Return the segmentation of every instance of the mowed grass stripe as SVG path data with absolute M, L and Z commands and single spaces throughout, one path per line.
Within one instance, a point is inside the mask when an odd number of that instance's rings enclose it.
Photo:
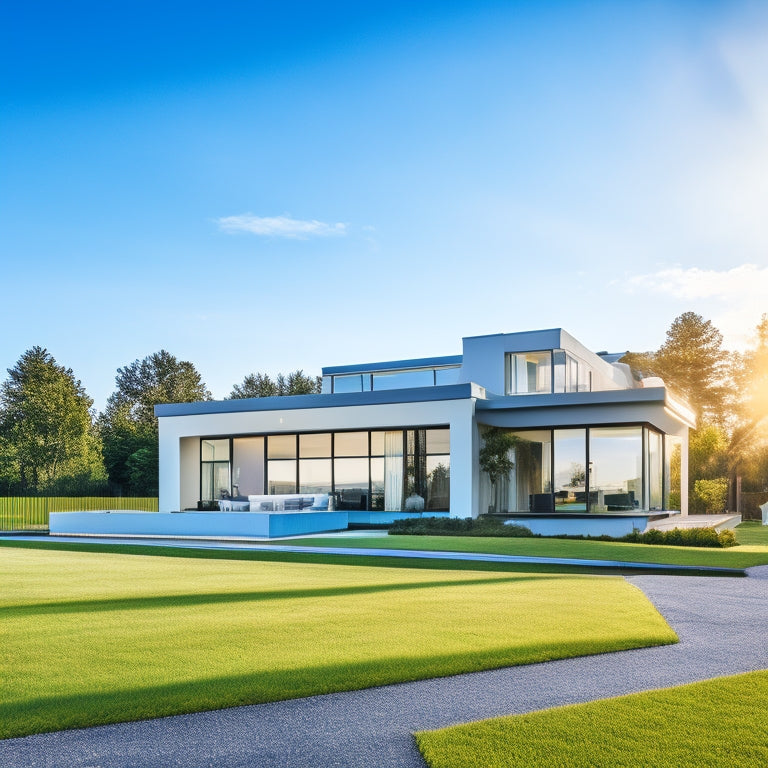
M 587 559 L 645 563 L 742 568 L 768 564 L 768 527 L 754 520 L 739 525 L 736 529 L 739 546 L 726 549 L 719 549 L 653 545 L 573 539 L 436 536 L 414 536 L 346 537 L 333 540 L 332 546 L 339 547 L 403 549 L 545 557 Z M 303 546 L 330 546 L 328 538 L 308 537 L 303 539 L 272 543 Z
M 0 566 L 4 638 L 0 730 L 2 737 L 283 699 L 584 654 L 675 642 L 676 636 L 641 592 L 620 578 L 538 574 L 518 575 L 408 569 L 168 557 L 6 548 Z
M 104 553 L 175 558 L 323 564 L 353 566 L 435 570 L 440 571 L 452 570 L 509 573 L 594 574 L 604 575 L 611 572 L 623 575 L 646 574 L 647 570 L 624 567 L 610 568 L 586 565 L 571 565 L 559 563 L 523 563 L 461 560 L 440 560 L 429 558 L 348 554 L 328 554 L 317 552 L 298 553 L 252 549 L 203 549 L 154 545 L 109 544 L 62 542 L 55 539 L 46 538 L 41 540 L 0 540 L 0 548 L 32 549 L 56 551 Z M 668 571 L 660 568 L 653 571 L 658 574 L 687 575 L 671 564 Z M 689 572 L 689 575 L 717 575 L 713 572 Z M 468 544 L 466 551 L 471 551 Z
M 504 718 L 497 718 L 415 735 L 417 743 L 430 768 L 465 768 L 470 765 L 488 768 L 529 768 L 533 766 L 567 766 L 571 768 L 636 768 L 640 766 L 673 766 L 677 768 L 764 768 L 768 763 L 768 743 L 764 722 L 768 704 L 768 672 L 755 672 L 672 688 Z

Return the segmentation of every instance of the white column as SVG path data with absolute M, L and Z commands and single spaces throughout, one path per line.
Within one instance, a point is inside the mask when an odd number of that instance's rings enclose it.
M 160 512 L 180 511 L 181 507 L 180 493 L 181 487 L 181 467 L 180 444 L 178 435 L 168 422 L 173 422 L 168 418 L 159 420 L 159 464 L 161 469 L 159 477 L 159 498 L 158 503 Z
M 460 518 L 477 517 L 477 501 L 473 479 L 475 459 L 475 445 L 474 434 L 476 430 L 473 417 L 474 405 L 473 401 L 466 401 L 451 420 L 450 425 L 451 460 L 450 477 L 450 516 Z

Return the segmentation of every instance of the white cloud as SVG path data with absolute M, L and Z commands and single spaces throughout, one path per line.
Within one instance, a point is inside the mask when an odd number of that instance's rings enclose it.
M 341 223 L 330 224 L 316 220 L 301 220 L 285 215 L 274 217 L 261 217 L 249 213 L 234 216 L 222 217 L 217 220 L 218 225 L 221 230 L 228 233 L 246 232 L 260 236 L 275 237 L 294 239 L 307 239 L 311 237 L 344 236 L 347 232 L 347 224 Z
M 768 312 L 768 268 L 752 264 L 744 264 L 725 270 L 675 267 L 629 278 L 625 284 L 628 290 L 633 293 L 648 292 L 667 295 L 689 303 L 681 311 L 693 309 L 712 321 L 725 337 L 725 346 L 734 349 L 742 349 L 749 344 L 754 330 L 762 315 Z
M 652 274 L 640 275 L 630 278 L 629 283 L 633 287 L 649 289 L 684 299 L 713 298 L 729 300 L 740 300 L 747 297 L 757 297 L 768 303 L 768 267 L 762 267 L 752 264 L 743 264 L 728 270 L 705 270 L 696 267 L 685 269 L 679 267 L 662 270 Z

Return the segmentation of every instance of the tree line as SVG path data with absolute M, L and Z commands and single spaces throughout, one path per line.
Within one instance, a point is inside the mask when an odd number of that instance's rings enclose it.
M 164 403 L 212 400 L 211 394 L 194 365 L 162 350 L 117 370 L 115 389 L 108 399 L 104 411 L 97 413 L 90 398 L 72 370 L 59 364 L 45 348 L 36 346 L 23 353 L 0 387 L 0 495 L 103 495 L 156 496 L 158 491 L 158 427 L 153 406 Z M 249 374 L 232 389 L 228 399 L 318 393 L 322 378 L 297 371 L 285 375 L 279 374 L 273 379 L 262 373 Z

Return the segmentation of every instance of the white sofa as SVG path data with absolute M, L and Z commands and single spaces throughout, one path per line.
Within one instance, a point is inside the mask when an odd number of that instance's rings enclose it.
M 225 499 L 218 500 L 219 511 L 250 511 L 250 502 L 248 501 Z
M 332 508 L 330 494 L 284 494 L 262 495 L 249 495 L 249 511 L 254 512 L 275 512 L 279 511 L 292 512 L 327 511 Z

